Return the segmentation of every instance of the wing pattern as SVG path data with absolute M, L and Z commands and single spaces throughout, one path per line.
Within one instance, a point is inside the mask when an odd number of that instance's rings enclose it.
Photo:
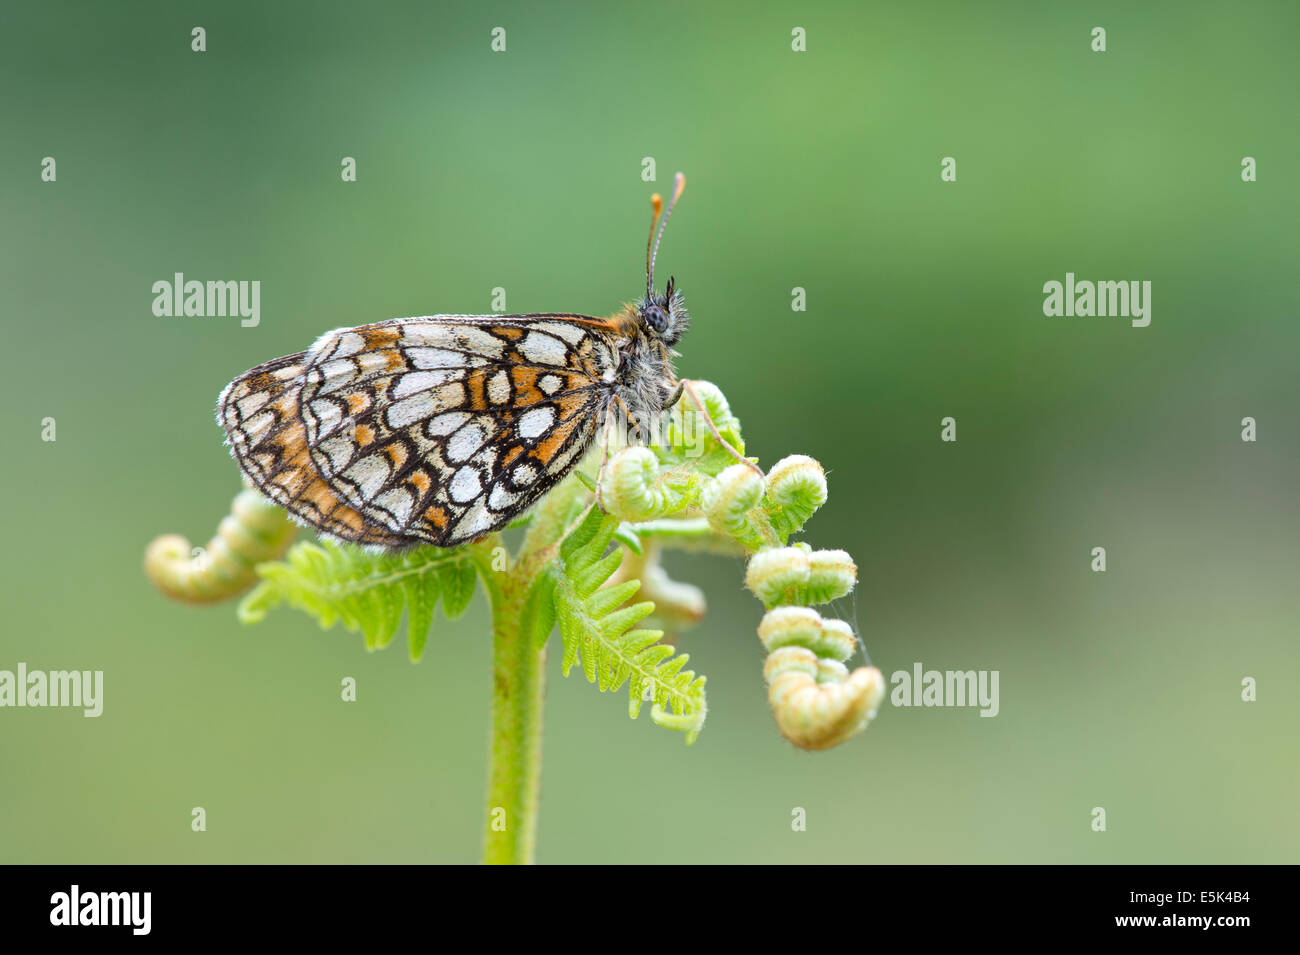
M 618 356 L 610 326 L 600 319 L 564 314 L 508 316 L 442 316 L 402 319 L 327 332 L 306 352 L 263 364 L 230 383 L 219 398 L 218 415 L 237 463 L 254 484 L 298 519 L 326 534 L 354 543 L 389 548 L 426 543 L 446 547 L 478 538 L 505 525 L 566 476 L 589 447 L 611 398 Z

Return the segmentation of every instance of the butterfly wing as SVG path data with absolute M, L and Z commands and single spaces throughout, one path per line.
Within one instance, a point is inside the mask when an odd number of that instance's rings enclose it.
M 219 399 L 218 415 L 239 466 L 255 485 L 299 520 L 331 536 L 370 546 L 456 545 L 501 528 L 567 475 L 589 447 L 611 395 L 618 356 L 608 324 L 599 319 L 565 314 L 506 316 L 441 316 L 401 319 L 326 333 L 306 352 L 259 366 L 232 382 Z

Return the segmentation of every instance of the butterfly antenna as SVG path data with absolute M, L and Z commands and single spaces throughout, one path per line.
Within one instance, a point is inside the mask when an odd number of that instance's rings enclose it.
M 659 224 L 658 231 L 654 238 L 653 247 L 648 247 L 647 286 L 647 296 L 651 296 L 653 289 L 653 270 L 660 242 L 671 214 L 684 189 L 685 183 L 684 173 L 679 172 L 675 175 L 673 196 Z M 651 199 L 655 209 L 655 221 L 659 220 L 658 210 L 662 201 L 657 195 Z M 655 225 L 652 221 L 652 232 Z
M 652 209 L 652 219 L 650 227 L 646 253 L 647 299 L 652 295 L 653 273 L 652 251 L 654 244 L 655 228 L 659 221 L 663 207 L 662 196 L 655 192 L 651 197 Z

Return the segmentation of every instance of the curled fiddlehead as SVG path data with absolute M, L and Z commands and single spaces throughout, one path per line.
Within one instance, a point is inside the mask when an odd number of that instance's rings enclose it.
M 861 731 L 875 715 L 884 695 L 884 678 L 878 669 L 866 665 L 850 672 L 845 663 L 853 653 L 856 638 L 845 622 L 825 619 L 811 607 L 848 595 L 857 583 L 857 567 L 844 550 L 814 550 L 805 543 L 785 543 L 828 499 L 823 466 L 807 455 L 791 455 L 777 462 L 765 476 L 723 453 L 717 441 L 707 440 L 690 455 L 681 437 L 688 431 L 679 420 L 664 448 L 628 448 L 615 455 L 607 466 L 601 490 L 603 507 L 624 521 L 620 538 L 634 548 L 689 547 L 748 554 L 745 583 L 767 609 L 758 633 L 769 653 L 764 669 L 772 711 L 779 731 L 796 746 L 812 750 L 833 747 Z M 716 386 L 700 381 L 695 386 L 726 442 L 743 449 L 739 425 Z M 683 593 L 682 603 L 695 620 L 702 613 L 693 594 Z M 675 592 L 664 574 L 655 584 L 660 596 Z M 673 411 L 680 417 L 694 412 L 683 404 Z M 659 556 L 650 549 L 646 564 Z M 649 596 L 644 585 L 639 597 Z
M 179 601 L 196 604 L 214 603 L 239 595 L 258 581 L 255 565 L 282 557 L 296 535 L 296 527 L 287 518 L 284 511 L 255 491 L 246 488 L 233 499 L 230 512 L 220 523 L 216 533 L 205 547 L 192 547 L 190 541 L 181 535 L 167 534 L 155 538 L 147 548 L 144 563 L 146 575 L 164 594 Z

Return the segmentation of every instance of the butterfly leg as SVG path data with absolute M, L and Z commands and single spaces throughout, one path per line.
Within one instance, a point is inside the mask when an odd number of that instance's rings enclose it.
M 670 410 L 675 406 L 682 396 L 684 389 L 684 381 L 678 380 L 674 389 L 666 399 L 663 406 L 665 410 Z
M 743 456 L 728 442 L 721 436 L 713 422 L 703 402 L 689 381 L 683 379 L 678 382 L 679 388 L 684 390 L 699 410 L 709 431 L 724 449 L 740 463 L 745 465 L 754 470 L 760 477 L 765 479 L 765 474 L 759 466 Z
M 602 497 L 603 479 L 609 457 L 609 448 L 610 428 L 612 423 L 614 402 L 612 399 L 606 406 L 604 427 L 601 441 L 602 445 L 602 452 L 601 461 L 596 480 L 596 488 L 594 494 L 596 506 L 604 511 Z
M 635 431 L 637 439 L 643 441 L 648 444 L 650 441 L 649 435 L 643 432 L 641 424 L 625 402 L 620 396 L 614 395 L 613 399 L 620 407 Z
M 681 397 L 684 387 L 684 381 L 679 379 L 675 381 L 675 386 L 663 403 L 663 410 L 671 410 L 676 404 Z M 656 341 L 655 344 L 659 354 L 666 368 L 671 369 L 671 361 L 668 350 L 662 341 Z

